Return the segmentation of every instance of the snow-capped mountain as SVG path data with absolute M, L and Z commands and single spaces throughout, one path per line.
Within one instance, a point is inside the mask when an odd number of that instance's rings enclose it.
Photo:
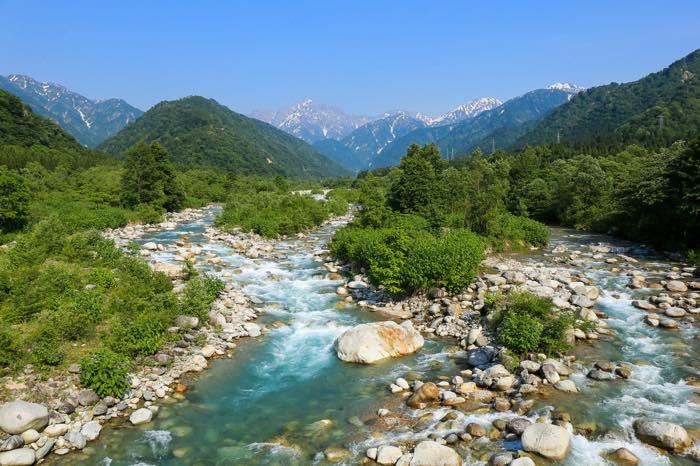
M 485 97 L 469 101 L 438 117 L 431 120 L 427 123 L 431 126 L 437 126 L 457 123 L 467 119 L 472 118 L 485 111 L 490 110 L 499 106 L 503 103 L 501 100 L 491 97 Z
M 586 90 L 586 88 L 575 84 L 559 82 L 555 82 L 547 87 L 547 89 L 555 89 L 563 91 L 571 94 L 575 94 L 580 92 Z
M 136 119 L 144 113 L 121 99 L 93 100 L 72 91 L 61 85 L 47 82 L 40 82 L 28 76 L 16 74 L 12 74 L 6 77 L 0 77 L 0 88 L 18 96 L 36 112 L 51 119 L 71 134 L 82 144 L 93 147 L 120 131 L 123 127 Z
M 351 116 L 336 108 L 319 103 L 311 99 L 307 99 L 276 111 L 255 111 L 250 116 L 271 124 L 307 142 L 312 143 L 325 139 L 341 139 L 356 129 L 375 118 L 360 116 Z

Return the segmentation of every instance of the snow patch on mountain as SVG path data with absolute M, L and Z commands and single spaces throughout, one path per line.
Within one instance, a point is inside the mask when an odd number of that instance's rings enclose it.
M 560 82 L 555 82 L 547 87 L 547 89 L 554 89 L 563 91 L 568 93 L 575 94 L 587 89 L 585 87 L 570 83 Z
M 485 111 L 490 110 L 499 106 L 503 103 L 501 100 L 491 97 L 485 97 L 469 101 L 438 117 L 433 119 L 428 123 L 432 126 L 438 126 L 457 123 L 476 116 Z

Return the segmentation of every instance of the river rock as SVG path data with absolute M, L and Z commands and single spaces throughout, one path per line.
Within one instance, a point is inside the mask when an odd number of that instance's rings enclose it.
M 692 440 L 685 429 L 679 425 L 668 422 L 642 419 L 634 420 L 633 426 L 636 436 L 645 443 L 669 450 L 679 452 L 684 450 L 691 446 Z
M 577 393 L 578 389 L 575 383 L 571 380 L 560 380 L 560 381 L 554 384 L 554 386 L 556 389 L 566 393 Z
M 593 379 L 593 380 L 602 381 L 614 379 L 614 375 L 608 372 L 598 369 L 593 369 L 588 372 L 587 377 Z
M 639 309 L 647 311 L 652 311 L 656 309 L 655 305 L 647 301 L 639 300 L 635 300 L 631 302 L 633 306 Z
M 377 451 L 376 462 L 381 465 L 394 465 L 398 459 L 402 456 L 402 452 L 399 447 L 386 445 L 384 446 L 380 446 Z
M 86 445 L 87 440 L 83 434 L 79 432 L 68 432 L 64 437 L 72 446 L 81 451 Z
M 13 450 L 22 447 L 25 443 L 24 436 L 17 435 L 13 435 L 1 441 L 0 442 L 0 452 L 5 451 Z
M 510 463 L 510 465 L 508 466 L 536 466 L 536 464 L 531 458 L 527 457 L 523 457 L 515 459 Z
M 198 327 L 199 323 L 199 318 L 195 316 L 182 315 L 178 315 L 175 320 L 175 324 L 179 327 L 186 328 L 194 328 Z
M 0 430 L 10 434 L 20 434 L 29 429 L 33 429 L 40 430 L 48 424 L 48 411 L 46 407 L 38 404 L 26 402 L 21 400 L 18 400 L 3 404 L 0 408 Z
M 409 464 L 411 466 L 462 466 L 462 459 L 456 451 L 449 447 L 445 446 L 433 441 L 422 441 L 415 447 L 412 458 Z
M 350 451 L 346 449 L 338 447 L 329 447 L 324 450 L 324 455 L 327 461 L 332 462 L 338 462 L 342 461 L 347 458 L 351 455 Z
M 546 363 L 541 365 L 541 371 L 543 375 L 547 380 L 550 384 L 555 384 L 560 381 L 560 376 L 556 369 L 554 365 L 550 363 Z
M 40 436 L 39 432 L 34 429 L 29 429 L 21 434 L 22 440 L 23 440 L 25 444 L 30 444 L 37 441 L 40 437 Z
M 36 456 L 34 450 L 31 448 L 20 448 L 9 451 L 0 453 L 0 466 L 26 466 L 34 464 L 36 460 Z
M 687 287 L 685 283 L 679 280 L 670 280 L 665 284 L 666 289 L 672 292 L 685 292 L 687 291 Z
M 64 434 L 68 431 L 69 427 L 66 423 L 58 423 L 47 426 L 45 430 L 43 431 L 43 435 L 50 437 L 58 437 Z
M 406 321 L 400 325 L 391 321 L 362 324 L 345 331 L 336 342 L 337 355 L 342 361 L 358 363 L 369 364 L 391 357 L 397 357 L 414 353 L 423 347 L 424 340 L 420 333 L 414 329 L 410 321 Z
M 80 391 L 78 395 L 77 400 L 81 406 L 89 406 L 93 405 L 98 402 L 100 398 L 94 391 L 90 389 Z
M 439 401 L 440 393 L 437 385 L 431 382 L 428 382 L 421 385 L 407 400 L 407 405 L 413 408 L 420 409 L 424 408 L 427 404 Z
M 261 327 L 257 324 L 251 322 L 247 322 L 243 324 L 243 327 L 250 337 L 256 337 L 260 336 L 262 332 Z
M 640 460 L 636 455 L 627 449 L 622 447 L 611 452 L 607 455 L 611 460 L 617 464 L 622 465 L 627 465 L 634 466 L 639 464 Z
M 129 420 L 133 425 L 137 425 L 147 423 L 151 421 L 153 416 L 153 412 L 147 408 L 140 408 L 135 411 L 130 415 Z
M 82 435 L 89 441 L 93 441 L 98 437 L 100 433 L 102 428 L 101 424 L 97 421 L 91 421 L 86 423 L 82 426 L 81 431 Z
M 684 309 L 677 307 L 668 307 L 664 312 L 665 316 L 676 318 L 680 318 L 685 317 L 687 313 Z
M 495 358 L 496 352 L 494 348 L 488 346 L 470 350 L 468 353 L 468 363 L 471 365 L 476 367 L 485 365 L 489 363 Z
M 515 434 L 519 436 L 524 432 L 526 428 L 533 424 L 529 419 L 525 418 L 513 418 L 507 422 L 506 427 L 507 431 Z
M 522 446 L 525 451 L 534 452 L 549 459 L 559 460 L 565 458 L 568 452 L 571 440 L 571 434 L 564 428 L 556 425 L 536 423 L 526 428 L 521 437 Z

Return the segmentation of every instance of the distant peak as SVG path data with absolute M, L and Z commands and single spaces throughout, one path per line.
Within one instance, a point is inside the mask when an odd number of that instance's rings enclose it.
M 560 82 L 555 82 L 547 87 L 547 89 L 553 89 L 560 90 L 566 92 L 573 93 L 577 93 L 582 91 L 586 89 L 585 87 L 570 83 Z

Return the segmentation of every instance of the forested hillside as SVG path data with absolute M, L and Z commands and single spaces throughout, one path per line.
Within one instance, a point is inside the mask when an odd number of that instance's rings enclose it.
M 175 163 L 214 167 L 246 175 L 281 175 L 299 177 L 333 176 L 346 173 L 343 168 L 321 155 L 306 143 L 264 122 L 238 114 L 212 100 L 196 96 L 190 96 L 179 100 L 162 102 L 153 107 L 134 123 L 128 126 L 115 136 L 102 144 L 100 148 L 111 154 L 119 156 L 139 142 L 159 142 L 171 155 Z
M 612 147 L 619 148 L 626 144 L 635 143 L 650 147 L 661 147 L 669 145 L 677 140 L 690 138 L 700 127 L 700 48 L 661 71 L 651 74 L 637 81 L 622 84 L 614 83 L 589 89 L 576 95 L 566 104 L 556 109 L 544 119 L 530 132 L 520 139 L 518 145 L 528 144 L 534 145 L 556 142 L 558 132 L 561 143 L 581 147 Z

